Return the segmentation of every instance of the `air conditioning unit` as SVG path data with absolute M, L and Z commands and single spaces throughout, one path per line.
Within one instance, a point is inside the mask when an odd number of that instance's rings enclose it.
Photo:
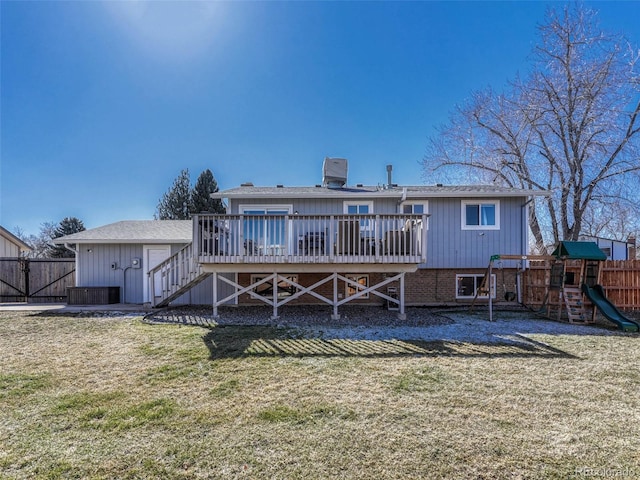
M 323 164 L 323 186 L 336 189 L 344 187 L 346 185 L 347 179 L 348 164 L 347 159 L 339 158 L 333 158 L 325 157 Z

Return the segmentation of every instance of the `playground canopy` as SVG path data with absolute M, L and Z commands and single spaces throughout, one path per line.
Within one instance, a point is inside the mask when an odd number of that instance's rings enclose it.
M 560 258 L 573 259 L 592 260 L 603 261 L 607 259 L 606 255 L 598 246 L 595 242 L 562 241 L 554 251 L 552 255 Z

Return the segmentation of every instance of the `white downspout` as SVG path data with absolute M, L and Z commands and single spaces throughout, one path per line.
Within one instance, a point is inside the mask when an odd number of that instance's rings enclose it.
M 68 250 L 74 253 L 75 261 L 75 286 L 78 287 L 79 277 L 78 273 L 79 269 L 78 267 L 79 257 L 79 249 L 73 248 L 70 244 L 65 242 L 64 247 Z
M 398 205 L 399 207 L 406 201 L 407 197 L 407 187 L 403 187 L 402 191 L 402 195 L 399 201 L 398 200 Z M 399 212 L 397 213 L 401 213 L 403 212 Z

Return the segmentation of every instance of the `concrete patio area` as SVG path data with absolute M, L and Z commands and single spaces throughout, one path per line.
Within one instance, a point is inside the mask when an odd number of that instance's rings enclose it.
M 98 305 L 71 305 L 56 303 L 29 303 L 20 302 L 16 303 L 0 303 L 0 312 L 5 311 L 53 311 L 61 313 L 72 313 L 92 311 L 113 312 L 121 312 L 132 313 L 139 312 L 142 314 L 148 313 L 154 309 L 152 307 L 138 304 L 124 304 L 120 303 L 116 304 Z

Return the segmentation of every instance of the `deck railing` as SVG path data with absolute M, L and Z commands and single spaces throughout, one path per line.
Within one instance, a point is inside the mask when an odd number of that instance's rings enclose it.
M 193 247 L 196 258 L 200 263 L 405 263 L 426 263 L 426 237 L 427 215 L 421 214 L 296 215 L 225 215 L 201 214 L 194 217 Z
M 202 270 L 201 265 L 194 259 L 193 252 L 193 244 L 189 244 L 150 270 L 148 275 L 151 304 L 154 306 L 165 303 L 181 294 L 187 286 L 193 285 L 202 279 L 205 275 Z

